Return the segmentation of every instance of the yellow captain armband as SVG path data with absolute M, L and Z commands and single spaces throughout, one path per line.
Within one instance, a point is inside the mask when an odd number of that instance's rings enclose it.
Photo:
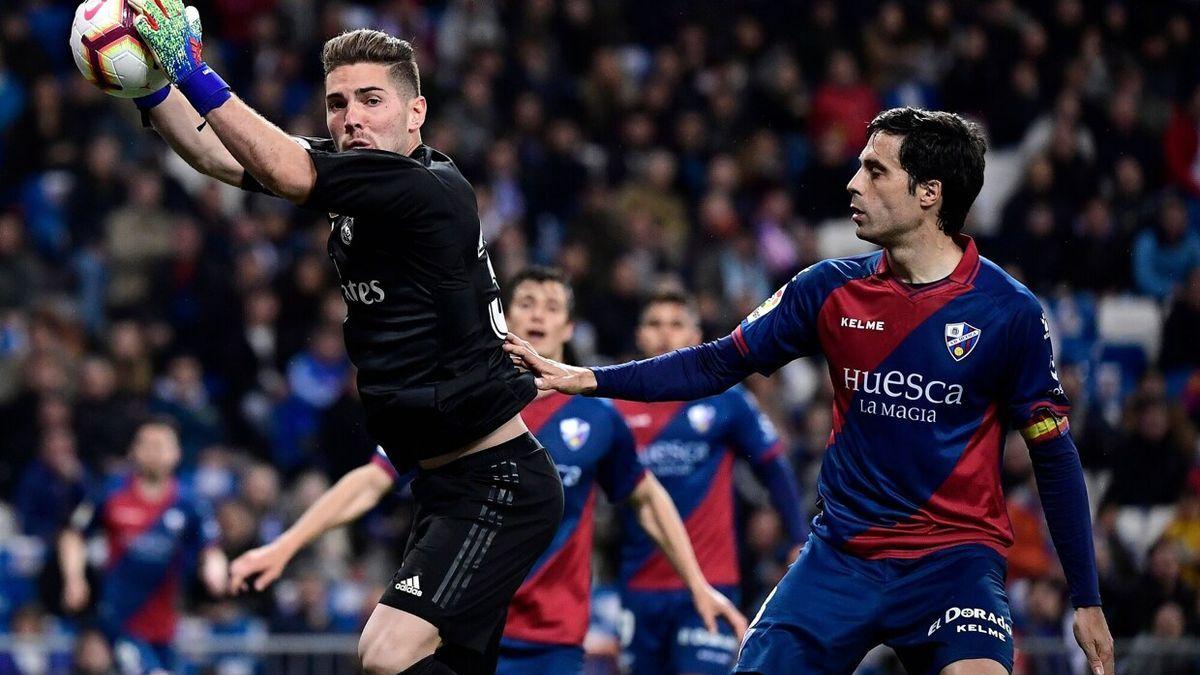
M 1067 417 L 1060 417 L 1048 412 L 1042 412 L 1027 425 L 1020 429 L 1020 433 L 1027 443 L 1041 443 L 1065 435 L 1069 430 L 1069 423 Z

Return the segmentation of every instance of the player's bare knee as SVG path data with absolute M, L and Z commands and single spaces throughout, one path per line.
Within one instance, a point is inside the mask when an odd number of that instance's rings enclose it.
M 391 640 L 377 634 L 369 635 L 365 631 L 359 642 L 359 655 L 361 670 L 369 675 L 393 675 L 399 672 L 403 672 L 421 660 L 433 653 L 433 648 L 425 648 L 421 645 Z
M 991 659 L 971 659 L 956 661 L 943 668 L 940 675 L 1008 675 L 1008 670 L 1000 663 Z
M 378 605 L 365 626 L 359 641 L 359 656 L 361 668 L 370 675 L 383 674 L 392 675 L 406 670 L 435 651 L 439 643 L 438 631 L 433 625 L 418 617 L 384 605 Z
M 376 633 L 364 630 L 359 640 L 358 651 L 360 666 L 364 673 L 373 674 L 379 673 L 398 672 L 404 670 L 408 664 L 402 664 L 398 648 L 393 650 L 389 653 L 384 647 L 384 640 L 379 639 Z M 397 648 L 401 645 L 392 645 Z

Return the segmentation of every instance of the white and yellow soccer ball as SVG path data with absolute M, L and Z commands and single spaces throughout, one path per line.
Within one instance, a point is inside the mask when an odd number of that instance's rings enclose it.
M 110 95 L 125 98 L 135 98 L 155 92 L 168 84 L 167 77 L 158 65 L 149 49 L 143 44 L 133 24 L 136 15 L 127 0 L 86 0 L 76 8 L 71 30 L 70 45 L 76 65 L 86 79 Z

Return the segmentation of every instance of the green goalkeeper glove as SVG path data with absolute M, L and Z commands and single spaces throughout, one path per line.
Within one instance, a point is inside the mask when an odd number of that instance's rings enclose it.
M 229 86 L 203 61 L 201 24 L 198 12 L 194 7 L 184 7 L 182 0 L 130 0 L 140 15 L 134 20 L 134 25 L 142 39 L 158 61 L 169 79 L 177 85 L 200 115 L 205 116 L 231 97 Z
M 138 108 L 144 112 L 148 111 L 153 108 L 166 99 L 170 92 L 171 84 L 167 85 L 156 91 L 145 96 L 134 98 L 133 101 Z M 192 30 L 202 42 L 202 28 L 199 13 L 193 6 L 187 6 L 184 11 Z M 143 123 L 148 125 L 148 121 Z

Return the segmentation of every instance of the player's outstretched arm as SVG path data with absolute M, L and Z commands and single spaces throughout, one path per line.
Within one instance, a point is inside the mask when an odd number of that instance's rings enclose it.
M 346 474 L 305 511 L 299 519 L 276 540 L 242 554 L 230 566 L 229 591 L 234 594 L 249 590 L 251 577 L 258 576 L 253 581 L 253 590 L 262 591 L 281 575 L 286 565 L 295 554 L 324 532 L 354 520 L 376 505 L 394 484 L 396 480 L 382 468 L 374 463 L 369 463 Z
M 1075 608 L 1075 636 L 1088 661 L 1090 671 L 1096 675 L 1111 675 L 1115 674 L 1113 640 L 1100 604 L 1092 529 L 1085 483 L 1078 454 L 1065 419 L 1047 413 L 1022 429 L 1030 452 L 1039 494 L 1047 524 L 1070 588 L 1071 601 Z
M 591 369 L 564 364 L 541 356 L 530 343 L 509 332 L 504 347 L 515 364 L 532 372 L 535 376 L 535 385 L 541 390 L 554 390 L 571 395 L 580 394 L 588 395 L 594 393 L 596 388 L 596 379 Z
M 1027 444 L 1047 525 L 1069 586 L 1071 604 L 1075 609 L 1075 635 L 1088 660 L 1091 673 L 1113 675 L 1113 641 L 1102 611 L 1088 496 L 1079 454 L 1069 430 L 1070 403 L 1062 388 L 1054 364 L 1049 323 L 1035 297 L 1024 294 L 1013 308 L 1009 339 L 1011 389 L 1008 404 L 1010 416 Z
M 239 188 L 245 169 L 228 151 L 212 129 L 175 87 L 168 87 L 169 93 L 164 99 L 149 111 L 149 118 L 154 128 L 176 154 L 198 172 Z
M 293 141 L 290 136 L 258 114 L 233 94 L 228 86 L 202 59 L 202 39 L 195 10 L 186 11 L 182 0 L 136 0 L 133 5 L 140 15 L 135 19 L 135 27 L 171 81 L 176 85 L 198 115 L 206 119 L 220 141 L 238 163 L 272 193 L 296 203 L 305 202 L 315 183 L 316 170 L 307 152 Z
M 1076 639 L 1087 657 L 1089 668 L 1094 675 L 1114 675 L 1116 672 L 1113 640 L 1104 614 L 1100 607 L 1079 607 L 1075 611 L 1073 632 Z
M 176 153 L 198 172 L 235 186 L 240 186 L 244 171 L 179 90 L 169 84 L 158 91 L 134 100 L 138 107 L 156 130 Z M 198 40 L 202 37 L 202 29 L 198 11 L 193 7 L 186 7 L 185 16 Z M 141 0 L 134 0 L 134 5 L 138 4 Z
M 223 597 L 226 593 L 229 564 L 227 557 L 221 548 L 216 545 L 211 545 L 204 548 L 201 553 L 200 566 L 200 576 L 208 592 L 215 597 Z
M 683 580 L 691 593 L 696 608 L 710 633 L 716 631 L 718 618 L 723 618 L 730 623 L 740 641 L 748 625 L 746 619 L 728 599 L 710 585 L 704 577 L 689 540 L 686 529 L 670 496 L 653 475 L 647 473 L 630 495 L 628 499 L 637 516 L 640 525 L 654 541 Z
M 596 368 L 582 368 L 563 364 L 540 356 L 528 342 L 510 333 L 504 347 L 516 364 L 533 372 L 539 389 L 628 400 L 651 401 L 689 400 L 717 394 L 740 382 L 753 372 L 753 367 L 741 356 L 730 337 L 678 350 L 649 359 Z
M 57 548 L 58 558 L 63 578 L 63 592 L 62 601 L 64 609 L 70 612 L 80 612 L 87 604 L 91 593 L 86 577 L 86 545 L 80 532 L 73 528 L 67 528 L 60 535 Z
M 792 548 L 789 561 L 796 558 L 808 536 L 808 527 L 802 510 L 801 490 L 794 471 L 774 426 L 758 405 L 751 393 L 744 391 L 737 396 L 730 396 L 731 432 L 730 443 L 746 460 L 759 481 L 767 490 L 771 504 L 782 522 Z
M 316 183 L 316 168 L 307 151 L 301 147 L 285 132 L 264 118 L 234 95 L 228 102 L 211 112 L 206 118 L 220 140 L 240 165 L 272 193 L 297 204 L 304 204 Z

